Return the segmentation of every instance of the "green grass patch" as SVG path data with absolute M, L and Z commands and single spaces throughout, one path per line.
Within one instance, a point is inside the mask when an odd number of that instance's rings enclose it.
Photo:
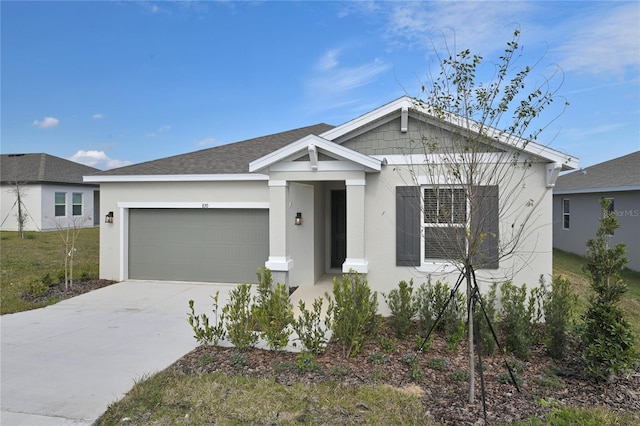
M 556 407 L 547 413 L 544 420 L 537 418 L 531 418 L 525 421 L 519 421 L 511 424 L 517 426 L 616 426 L 628 426 L 637 425 L 640 420 L 640 413 L 619 413 L 599 408 L 589 408 L 589 409 L 570 407 Z
M 184 424 L 218 424 L 222 425 L 239 424 L 281 425 L 298 424 L 320 425 L 331 424 L 362 424 L 379 425 L 404 424 L 429 425 L 420 400 L 420 395 L 411 392 L 384 386 L 351 386 L 329 383 L 282 385 L 268 379 L 259 379 L 236 375 L 231 376 L 217 373 L 187 376 L 168 369 L 136 384 L 124 399 L 111 405 L 106 412 L 98 421 L 98 425 L 140 424 L 151 425 Z
M 25 239 L 20 239 L 17 232 L 3 231 L 0 234 L 0 267 L 1 271 L 0 282 L 0 314 L 12 313 L 42 307 L 56 302 L 58 300 L 50 300 L 44 303 L 38 304 L 25 301 L 20 297 L 24 292 L 29 290 L 34 282 L 40 281 L 48 272 L 54 283 L 60 282 L 57 278 L 60 270 L 64 271 L 64 259 L 65 253 L 64 246 L 58 231 L 40 232 L 27 232 Z M 91 278 L 99 278 L 99 228 L 87 228 L 80 231 L 76 245 L 77 249 L 74 259 L 74 280 L 83 275 Z
M 578 295 L 578 303 L 576 311 L 576 319 L 584 313 L 588 306 L 588 299 L 590 295 L 594 294 L 590 287 L 588 276 L 583 270 L 586 261 L 585 257 L 555 249 L 553 250 L 553 275 L 565 275 L 570 281 L 574 290 Z M 633 328 L 636 338 L 636 346 L 640 351 L 640 272 L 625 269 L 621 275 L 628 288 L 628 292 L 623 297 L 619 306 L 625 310 L 627 317 Z

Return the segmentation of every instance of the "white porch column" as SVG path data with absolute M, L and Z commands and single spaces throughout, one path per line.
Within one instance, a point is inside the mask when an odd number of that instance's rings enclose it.
M 346 190 L 347 218 L 347 256 L 341 270 L 346 273 L 353 270 L 359 273 L 368 273 L 368 262 L 365 258 L 365 225 L 364 221 L 365 215 L 365 190 L 366 180 L 362 179 L 345 180 Z
M 271 270 L 274 283 L 283 283 L 288 285 L 288 271 L 293 268 L 293 261 L 289 254 L 289 250 L 287 230 L 287 216 L 289 200 L 289 182 L 282 180 L 269 180 L 269 258 L 264 265 Z

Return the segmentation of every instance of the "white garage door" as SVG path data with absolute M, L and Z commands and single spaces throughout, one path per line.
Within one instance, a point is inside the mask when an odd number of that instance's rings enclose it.
M 129 279 L 243 283 L 255 283 L 257 269 L 264 266 L 269 254 L 268 210 L 264 209 L 129 209 Z

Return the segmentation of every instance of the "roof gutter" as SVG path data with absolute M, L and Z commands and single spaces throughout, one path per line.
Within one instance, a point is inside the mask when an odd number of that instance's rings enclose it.
M 85 183 L 105 183 L 146 182 L 201 182 L 206 181 L 210 182 L 217 181 L 268 181 L 268 176 L 261 174 L 205 174 L 183 175 L 92 175 L 83 177 Z

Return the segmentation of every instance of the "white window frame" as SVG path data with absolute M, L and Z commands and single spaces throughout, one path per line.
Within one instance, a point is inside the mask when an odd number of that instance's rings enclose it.
M 60 191 L 55 191 L 54 194 L 54 217 L 65 217 L 67 216 L 66 205 L 66 192 Z M 57 202 L 57 198 L 58 194 L 62 194 L 64 197 L 64 203 L 59 203 Z M 64 208 L 64 214 L 59 215 L 57 211 L 58 206 L 63 206 Z
M 427 228 L 459 228 L 464 229 L 470 226 L 470 211 L 469 201 L 465 193 L 466 188 L 457 186 L 446 186 L 444 187 L 436 185 L 423 185 L 420 187 L 421 193 L 421 216 L 420 220 L 421 226 L 421 251 L 420 256 L 422 265 L 446 264 L 450 264 L 450 259 L 444 258 L 426 258 L 426 234 Z M 429 189 L 436 190 L 452 190 L 452 206 L 455 190 L 462 190 L 465 204 L 465 219 L 459 223 L 450 223 L 452 222 L 441 223 L 425 222 L 426 211 L 425 196 L 425 191 Z M 436 194 L 437 206 L 436 216 L 439 216 L 440 198 Z M 453 208 L 451 214 L 453 217 L 454 211 Z
M 562 201 L 562 229 L 565 230 L 570 230 L 570 223 L 571 219 L 570 216 L 570 199 L 568 198 L 563 198 Z M 565 203 L 567 207 L 565 210 Z
M 83 213 L 84 197 L 82 192 L 73 192 L 72 195 L 72 201 L 71 199 L 72 207 L 72 216 L 82 216 Z M 80 198 L 80 203 L 75 203 L 74 199 L 77 194 Z M 80 207 L 80 213 L 76 214 L 75 209 L 76 205 Z

